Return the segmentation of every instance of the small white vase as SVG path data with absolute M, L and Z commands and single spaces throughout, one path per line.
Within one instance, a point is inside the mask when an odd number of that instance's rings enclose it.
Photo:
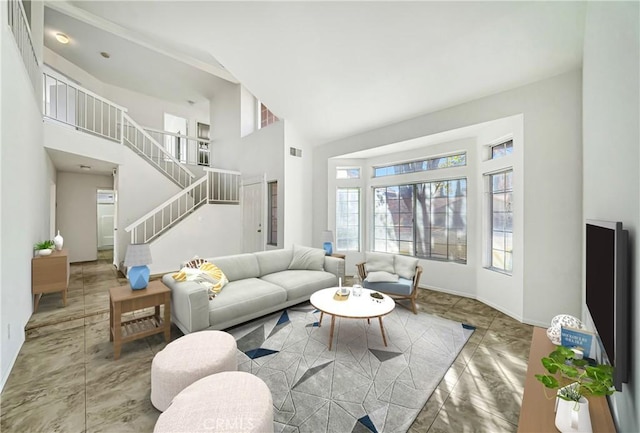
M 593 433 L 589 410 L 589 402 L 585 397 L 581 397 L 579 402 L 564 400 L 556 397 L 556 410 L 555 425 L 561 433 Z
M 58 230 L 56 235 L 53 240 L 55 247 L 56 250 L 59 251 L 62 249 L 64 240 L 62 236 L 60 235 L 60 231 Z

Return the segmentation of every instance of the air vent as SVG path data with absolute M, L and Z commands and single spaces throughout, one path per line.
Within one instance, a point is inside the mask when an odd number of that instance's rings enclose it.
M 302 157 L 302 151 L 303 150 L 299 149 L 293 147 L 290 147 L 290 155 L 293 156 L 298 157 Z

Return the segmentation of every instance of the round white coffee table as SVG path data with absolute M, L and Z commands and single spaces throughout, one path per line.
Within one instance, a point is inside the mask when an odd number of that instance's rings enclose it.
M 331 315 L 331 324 L 329 340 L 329 350 L 331 350 L 336 316 L 345 318 L 364 319 L 378 318 L 384 345 L 387 346 L 386 338 L 382 321 L 382 317 L 390 313 L 395 307 L 395 301 L 388 296 L 381 293 L 383 299 L 376 299 L 370 296 L 374 291 L 363 288 L 361 296 L 354 296 L 352 292 L 352 288 L 349 288 L 350 293 L 346 300 L 337 300 L 335 295 L 339 288 L 335 287 L 320 290 L 311 295 L 310 302 L 315 308 L 321 311 L 321 314 L 318 326 L 321 326 L 324 313 Z

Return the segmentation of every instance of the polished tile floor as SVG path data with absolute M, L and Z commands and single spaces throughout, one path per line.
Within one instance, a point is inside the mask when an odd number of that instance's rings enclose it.
M 110 252 L 103 252 L 97 261 L 72 265 L 67 306 L 63 308 L 60 296 L 53 293 L 42 298 L 38 312 L 33 315 L 27 326 L 27 338 L 0 397 L 0 432 L 151 432 L 159 413 L 150 403 L 150 365 L 153 357 L 165 344 L 160 334 L 124 345 L 120 359 L 114 362 L 108 327 L 108 288 L 128 283 L 112 269 Z M 477 329 L 415 421 L 409 432 L 516 432 L 532 331 L 532 327 L 518 322 L 479 301 L 422 289 L 419 298 L 419 310 L 474 325 Z M 182 334 L 173 326 L 173 339 Z

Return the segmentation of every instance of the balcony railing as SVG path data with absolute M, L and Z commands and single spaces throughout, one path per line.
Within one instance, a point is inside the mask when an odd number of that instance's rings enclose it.
M 22 1 L 18 0 L 7 0 L 8 12 L 8 24 L 11 29 L 18 48 L 21 54 L 26 70 L 36 94 L 39 92 L 38 87 L 39 80 L 40 66 L 34 50 L 29 24 L 23 6 Z
M 82 131 L 87 132 L 115 141 L 121 142 L 121 126 L 123 122 L 122 116 L 126 109 L 104 98 L 65 79 L 51 75 L 43 72 L 43 94 L 44 116 L 72 126 Z

